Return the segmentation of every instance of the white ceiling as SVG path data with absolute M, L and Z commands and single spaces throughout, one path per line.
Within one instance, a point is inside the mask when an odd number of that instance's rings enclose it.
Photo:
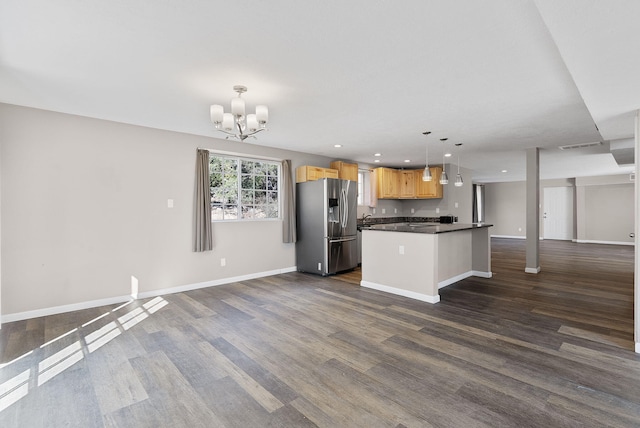
M 27 106 L 188 133 L 219 137 L 209 119 L 209 104 L 229 105 L 233 85 L 242 84 L 249 88 L 244 97 L 250 107 L 267 103 L 270 111 L 269 130 L 244 143 L 284 148 L 372 164 L 374 152 L 382 152 L 381 165 L 422 167 L 425 161 L 425 130 L 430 130 L 430 163 L 441 162 L 442 138 L 449 137 L 449 143 L 462 142 L 460 165 L 473 170 L 475 181 L 524 180 L 524 148 L 541 147 L 541 178 L 552 178 L 626 173 L 632 169 L 618 167 L 606 144 L 596 148 L 561 152 L 560 145 L 633 138 L 633 112 L 640 108 L 640 0 L 426 0 L 272 1 L 152 0 L 1 0 L 0 5 L 0 102 Z

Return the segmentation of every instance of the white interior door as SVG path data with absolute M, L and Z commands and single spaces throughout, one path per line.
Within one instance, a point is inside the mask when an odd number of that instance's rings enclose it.
M 571 187 L 548 187 L 544 189 L 544 208 L 543 212 L 544 224 L 544 239 L 569 240 L 573 240 L 574 211 L 573 202 L 574 198 L 573 195 L 574 189 Z

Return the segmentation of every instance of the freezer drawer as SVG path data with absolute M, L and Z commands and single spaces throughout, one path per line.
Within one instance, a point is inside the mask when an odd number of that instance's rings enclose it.
M 328 259 L 327 274 L 331 274 L 355 268 L 357 265 L 357 241 L 356 236 L 346 238 L 334 239 L 328 239 Z

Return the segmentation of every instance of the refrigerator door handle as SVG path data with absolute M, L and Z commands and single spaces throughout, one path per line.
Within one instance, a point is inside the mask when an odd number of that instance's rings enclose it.
M 335 239 L 331 238 L 329 240 L 330 243 L 343 242 L 352 241 L 356 239 L 356 237 L 347 237 L 343 238 L 339 238 Z
M 343 207 L 342 214 L 343 212 L 342 221 L 342 225 L 341 223 L 342 228 L 346 228 L 347 224 L 349 207 L 348 206 L 348 200 L 346 190 L 343 188 L 341 191 L 342 203 Z

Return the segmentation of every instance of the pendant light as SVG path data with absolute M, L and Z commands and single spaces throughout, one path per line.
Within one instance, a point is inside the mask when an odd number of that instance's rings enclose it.
M 422 177 L 422 181 L 427 182 L 429 182 L 433 180 L 429 167 L 428 152 L 428 140 L 426 143 L 426 162 L 425 169 L 424 169 Z M 428 136 L 431 132 L 429 131 L 425 131 L 427 132 L 423 132 L 423 135 Z
M 439 140 L 443 142 L 443 155 L 442 170 L 442 174 L 440 179 L 439 182 L 441 185 L 445 185 L 449 183 L 448 178 L 445 168 L 445 151 L 446 153 L 445 146 L 446 142 L 449 138 L 442 138 Z
M 457 173 L 454 184 L 456 187 L 460 187 L 464 185 L 462 177 L 460 173 L 460 160 L 459 149 L 461 145 L 462 147 L 462 143 L 456 143 L 455 145 L 458 149 L 457 148 L 458 153 L 457 172 Z

